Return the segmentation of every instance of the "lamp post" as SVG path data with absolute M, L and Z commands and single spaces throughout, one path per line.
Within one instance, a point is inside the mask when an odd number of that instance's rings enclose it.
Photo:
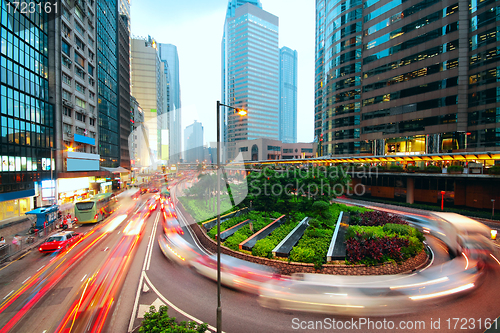
M 443 212 L 444 208 L 444 197 L 445 191 L 441 191 L 441 197 L 442 195 L 441 202 L 441 209 Z
M 56 151 L 67 151 L 71 152 L 73 151 L 73 147 L 67 147 L 67 149 L 63 149 L 51 148 L 50 152 L 51 152 L 50 162 L 51 180 L 51 185 L 54 185 L 53 189 L 54 193 L 54 199 L 56 205 L 57 203 L 57 187 L 55 182 L 54 184 L 53 169 L 54 171 L 55 162 L 53 156 L 53 152 Z
M 491 199 L 492 203 L 492 219 L 494 217 L 494 213 L 495 199 Z
M 222 333 L 221 324 L 221 317 L 222 313 L 221 304 L 221 280 L 220 245 L 220 201 L 220 180 L 221 176 L 220 161 L 220 143 L 220 129 L 221 125 L 220 112 L 220 107 L 224 106 L 234 110 L 241 116 L 244 116 L 248 113 L 244 110 L 238 109 L 231 106 L 220 103 L 220 101 L 217 101 L 216 115 L 217 117 L 217 189 L 216 193 L 217 207 L 217 310 L 216 325 L 217 333 Z

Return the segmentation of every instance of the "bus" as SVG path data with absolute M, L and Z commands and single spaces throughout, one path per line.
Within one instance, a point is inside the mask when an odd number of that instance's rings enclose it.
M 75 223 L 94 223 L 102 221 L 110 215 L 114 210 L 117 201 L 114 194 L 110 193 L 102 193 L 94 196 L 88 200 L 79 202 L 75 204 Z

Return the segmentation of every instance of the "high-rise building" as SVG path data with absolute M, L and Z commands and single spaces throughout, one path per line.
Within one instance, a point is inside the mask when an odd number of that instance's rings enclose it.
M 161 160 L 161 147 L 162 123 L 162 116 L 164 112 L 164 83 L 165 79 L 164 68 L 164 64 L 160 61 L 158 49 L 158 45 L 153 38 L 149 37 L 146 39 L 136 39 L 134 37 L 131 41 L 132 73 L 132 82 L 131 93 L 137 100 L 141 106 L 144 112 L 145 126 L 148 126 L 149 136 L 149 143 L 150 147 L 153 151 L 154 159 Z
M 349 1 L 345 2 L 316 0 L 315 136 L 320 144 L 320 155 L 377 155 L 435 153 L 461 151 L 483 151 L 500 146 L 499 109 L 500 91 L 496 85 L 497 66 L 500 55 L 498 38 L 499 28 L 496 2 L 490 1 L 477 2 L 415 1 Z
M 35 185 L 44 180 L 50 181 L 53 162 L 51 158 L 51 150 L 54 146 L 54 110 L 49 98 L 48 23 L 47 15 L 39 13 L 24 14 L 18 10 L 15 14 L 3 9 L 0 32 L 2 46 L 1 50 L 0 101 L 0 150 L 1 154 L 0 183 L 0 220 L 22 216 L 34 207 Z
M 120 154 L 119 97 L 118 32 L 119 21 L 117 1 L 96 0 L 97 17 L 96 21 L 97 31 L 97 67 L 98 87 L 99 143 L 99 150 L 101 161 L 101 166 L 106 167 L 118 167 L 120 163 Z
M 128 141 L 131 132 L 130 91 L 130 58 L 128 21 L 129 21 L 126 15 L 119 15 L 118 22 L 118 57 L 119 89 L 119 120 L 120 128 L 119 132 L 120 138 L 120 167 L 130 170 L 131 165 L 130 160 L 130 155 Z
M 227 155 L 223 156 L 223 160 L 232 159 L 236 156 L 235 141 L 242 140 L 264 138 L 278 139 L 279 87 L 279 76 L 278 17 L 262 10 L 260 1 L 229 1 L 222 43 L 222 92 L 221 103 L 247 110 L 247 116 L 241 117 L 232 110 L 222 107 L 223 140 L 227 143 Z
M 182 129 L 181 124 L 181 99 L 180 92 L 179 69 L 179 60 L 176 45 L 160 43 L 159 45 L 160 59 L 165 65 L 165 74 L 167 78 L 167 97 L 164 98 L 167 105 L 166 109 L 168 113 L 169 148 L 170 147 L 169 159 L 170 163 L 178 163 L 181 157 L 181 133 Z
M 186 127 L 184 131 L 184 149 L 185 147 L 184 156 L 184 163 L 193 163 L 200 162 L 204 160 L 203 134 L 203 127 L 201 123 L 195 120 L 194 123 Z
M 284 143 L 297 143 L 297 51 L 284 46 L 280 50 L 280 65 L 279 88 L 279 139 Z

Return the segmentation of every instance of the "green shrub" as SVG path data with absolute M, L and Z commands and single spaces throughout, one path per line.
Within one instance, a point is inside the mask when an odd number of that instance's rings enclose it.
M 252 235 L 252 234 L 248 228 L 243 227 L 243 228 L 239 229 L 236 233 L 229 237 L 224 243 L 224 245 L 233 250 L 238 251 L 239 249 L 239 244 L 244 241 Z M 241 229 L 246 229 L 244 230 Z
M 407 166 L 407 170 L 410 171 L 419 171 L 420 169 L 421 168 L 417 166 L 413 166 L 409 165 L 411 166 Z
M 496 165 L 488 169 L 488 172 L 489 174 L 498 175 L 500 174 L 500 165 Z
M 452 165 L 447 168 L 447 172 L 463 172 L 464 168 L 463 166 L 459 165 Z
M 315 252 L 312 248 L 299 247 L 295 246 L 290 253 L 290 260 L 296 262 L 312 263 L 314 260 Z
M 435 173 L 439 173 L 441 172 L 441 168 L 437 166 L 430 165 L 425 168 L 425 172 Z
M 406 235 L 410 235 L 412 233 L 411 229 L 415 229 L 408 225 L 396 224 L 394 224 L 388 223 L 383 226 L 383 231 L 387 233 L 388 234 L 397 234 L 402 236 Z
M 398 171 L 402 172 L 404 170 L 402 166 L 398 165 L 391 165 L 389 170 L 392 171 Z
M 422 242 L 416 237 L 414 236 L 410 236 L 412 237 L 408 237 L 409 243 L 410 244 L 406 247 L 401 247 L 401 252 L 403 255 L 404 259 L 407 259 L 416 255 L 422 251 L 424 247 Z
M 203 333 L 208 329 L 208 325 L 204 323 L 200 325 L 193 321 L 186 322 L 184 321 L 177 323 L 175 317 L 170 317 L 168 314 L 168 306 L 160 306 L 158 311 L 156 311 L 155 307 L 151 306 L 149 312 L 144 313 L 144 318 L 139 329 L 139 332 L 144 333 Z
M 287 223 L 282 225 L 273 231 L 270 235 L 263 239 L 257 241 L 252 250 L 252 255 L 269 258 L 273 258 L 272 250 L 293 230 L 298 224 L 297 220 L 296 222 Z

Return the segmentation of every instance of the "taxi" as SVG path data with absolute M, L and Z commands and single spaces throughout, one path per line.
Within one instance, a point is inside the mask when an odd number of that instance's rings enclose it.
M 55 234 L 49 237 L 45 242 L 40 245 L 38 249 L 40 253 L 48 253 L 66 249 L 81 238 L 84 235 L 73 231 L 64 231 Z

